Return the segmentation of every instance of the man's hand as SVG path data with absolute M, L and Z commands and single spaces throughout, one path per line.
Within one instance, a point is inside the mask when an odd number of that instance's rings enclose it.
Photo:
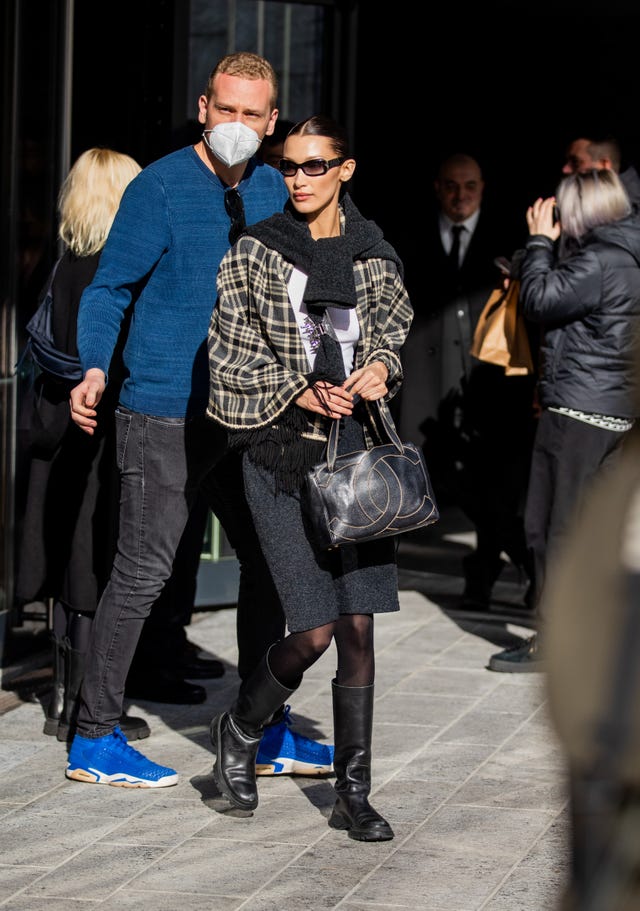
M 70 393 L 70 407 L 72 420 L 86 433 L 93 436 L 97 423 L 95 410 L 101 399 L 106 386 L 106 378 L 104 372 L 98 368 L 91 368 L 86 373 L 83 381 L 73 388 Z

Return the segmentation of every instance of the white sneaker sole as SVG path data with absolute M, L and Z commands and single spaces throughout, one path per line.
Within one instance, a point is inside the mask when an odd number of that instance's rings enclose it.
M 316 776 L 331 773 L 333 770 L 333 765 L 305 763 L 298 760 L 286 759 L 274 760 L 268 763 L 256 763 L 256 776 L 294 775 L 309 776 Z
M 75 769 L 71 770 L 67 769 L 65 775 L 70 779 L 87 783 L 104 784 L 117 787 L 134 788 L 162 788 L 177 785 L 179 777 L 177 773 L 164 776 L 156 781 L 148 781 L 121 773 L 106 775 L 95 770 Z

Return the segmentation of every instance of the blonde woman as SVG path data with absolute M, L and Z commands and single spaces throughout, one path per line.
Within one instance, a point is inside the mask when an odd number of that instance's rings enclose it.
M 52 598 L 54 603 L 52 628 L 54 680 L 43 731 L 65 742 L 74 724 L 77 698 L 84 670 L 86 647 L 98 599 L 110 565 L 115 527 L 110 518 L 117 492 L 110 419 L 102 422 L 100 432 L 91 437 L 79 432 L 71 420 L 69 406 L 70 383 L 43 373 L 37 378 L 26 431 L 30 457 L 27 497 L 20 545 L 16 592 L 20 602 Z M 129 156 L 107 148 L 89 148 L 77 158 L 62 185 L 58 196 L 59 235 L 66 246 L 53 278 L 53 336 L 58 349 L 76 356 L 76 323 L 81 294 L 93 277 L 124 190 L 142 168 Z M 143 720 L 125 716 L 120 722 L 130 738 L 148 737 L 149 727 Z M 114 358 L 109 395 L 100 405 L 106 416 L 114 409 L 119 385 L 117 362 Z
M 635 385 L 638 330 L 640 326 L 640 221 L 633 215 L 630 201 L 618 175 L 611 169 L 596 169 L 568 176 L 560 183 L 555 197 L 536 200 L 526 214 L 530 234 L 522 264 L 520 298 L 526 318 L 542 328 L 538 391 L 541 408 L 533 449 L 525 514 L 525 535 L 533 558 L 535 604 L 540 602 L 546 572 L 587 487 L 600 472 L 617 458 L 623 437 L 633 425 L 638 413 Z M 543 668 L 544 630 L 539 641 L 536 635 L 519 647 L 504 651 L 490 658 L 490 669 L 509 672 L 535 671 Z M 561 253 L 556 261 L 554 242 L 560 242 Z

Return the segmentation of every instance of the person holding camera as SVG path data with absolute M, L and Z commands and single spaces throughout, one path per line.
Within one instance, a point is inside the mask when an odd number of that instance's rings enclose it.
M 534 563 L 534 604 L 538 609 L 538 633 L 516 648 L 504 650 L 490 658 L 490 670 L 522 673 L 543 668 L 544 621 L 539 609 L 547 569 L 567 531 L 568 526 L 593 478 L 615 463 L 622 440 L 638 416 L 635 366 L 637 335 L 640 325 L 640 226 L 620 177 L 609 167 L 570 174 L 561 181 L 555 197 L 538 198 L 525 213 L 530 234 L 521 267 L 520 297 L 525 317 L 542 328 L 538 393 L 541 408 L 534 442 L 525 511 L 525 533 Z M 557 261 L 554 246 L 558 239 L 562 251 Z

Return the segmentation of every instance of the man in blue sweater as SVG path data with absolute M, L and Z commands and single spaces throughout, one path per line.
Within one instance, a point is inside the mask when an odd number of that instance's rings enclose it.
M 239 559 L 241 572 L 238 599 L 239 676 L 246 679 L 269 646 L 284 634 L 284 617 L 244 499 L 239 457 L 227 451 L 225 432 L 204 416 L 210 390 L 206 338 L 216 293 L 216 275 L 220 261 L 245 224 L 252 224 L 282 209 L 288 196 L 280 173 L 254 157 L 262 138 L 272 132 L 277 118 L 277 76 L 269 63 L 257 55 L 243 52 L 225 56 L 216 66 L 198 103 L 203 139 L 146 167 L 126 189 L 95 277 L 82 296 L 78 321 L 78 344 L 85 379 L 71 391 L 71 416 L 81 429 L 92 435 L 96 426 L 96 407 L 104 392 L 114 348 L 125 313 L 132 312 L 124 356 L 126 373 L 116 414 L 117 454 L 122 486 L 118 548 L 111 575 L 98 607 L 83 685 L 76 733 L 70 751 L 66 777 L 81 781 L 135 787 L 165 787 L 178 783 L 177 771 L 157 765 L 129 746 L 119 727 L 125 682 L 143 625 L 171 572 L 176 551 L 198 492 L 202 493 L 221 523 Z M 290 731 L 286 711 L 266 730 L 257 759 L 262 773 L 325 772 L 331 769 L 333 749 Z

